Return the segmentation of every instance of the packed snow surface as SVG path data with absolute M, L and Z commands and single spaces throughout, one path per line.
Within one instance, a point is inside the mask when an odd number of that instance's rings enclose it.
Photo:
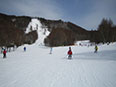
M 23 46 L 20 47 L 15 51 L 8 53 L 7 54 L 7 58 L 5 59 L 2 58 L 2 54 L 0 54 L 0 87 L 116 87 L 116 43 L 115 43 L 108 45 L 101 45 L 97 46 L 99 47 L 98 53 L 94 53 L 94 46 L 89 47 L 85 46 L 72 46 L 73 56 L 72 60 L 68 60 L 67 57 L 68 46 L 64 47 L 54 47 L 52 51 L 53 51 L 51 55 L 50 53 L 49 55 L 50 49 L 49 47 L 39 46 L 37 44 L 29 45 L 24 45 L 28 48 L 26 52 L 23 51 Z

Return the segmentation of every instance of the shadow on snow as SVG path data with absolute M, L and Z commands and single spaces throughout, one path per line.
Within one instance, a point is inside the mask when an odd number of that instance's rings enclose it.
M 73 59 L 84 60 L 111 60 L 116 61 L 116 50 L 108 50 L 106 51 L 98 51 L 97 53 L 91 52 L 81 53 L 73 54 Z

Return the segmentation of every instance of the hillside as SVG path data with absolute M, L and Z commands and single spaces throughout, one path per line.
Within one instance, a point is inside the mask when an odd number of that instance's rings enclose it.
M 24 44 L 31 44 L 35 43 L 38 38 L 41 39 L 39 36 L 39 33 L 45 37 L 43 38 L 42 39 L 42 43 L 41 41 L 37 44 L 43 43 L 41 44 L 48 46 L 64 46 L 73 45 L 76 41 L 85 40 L 90 40 L 90 42 L 99 43 L 108 43 L 115 42 L 116 40 L 116 27 L 111 20 L 104 19 L 102 20 L 100 25 L 99 25 L 97 30 L 93 30 L 89 31 L 81 27 L 70 22 L 65 22 L 61 20 L 50 20 L 42 18 L 37 17 L 21 16 L 16 16 L 10 15 L 0 14 L 0 46 L 6 46 L 8 47 L 16 45 L 16 46 L 20 46 Z M 47 31 L 47 35 L 46 33 Z M 49 31 L 49 35 L 48 33 Z M 34 20 L 36 21 L 33 21 Z M 41 30 L 38 30 L 39 29 Z
M 50 34 L 44 38 L 46 40 L 43 40 L 45 44 L 45 45 L 50 46 L 54 46 L 67 45 L 71 45 L 75 43 L 75 41 L 80 40 L 84 40 L 89 39 L 89 35 L 88 31 L 70 22 L 64 22 L 61 20 L 49 20 L 37 17 L 33 18 L 35 17 L 21 16 L 14 16 L 10 15 L 0 14 L 0 46 L 6 46 L 15 45 L 19 46 L 25 44 L 31 44 L 35 42 L 39 37 L 38 36 L 38 30 L 36 29 L 40 28 L 44 31 L 46 32 L 46 28 L 50 33 Z M 36 23 L 33 28 L 33 19 L 38 19 L 36 20 L 40 21 L 41 25 Z M 30 32 L 26 33 L 27 29 L 28 28 Z

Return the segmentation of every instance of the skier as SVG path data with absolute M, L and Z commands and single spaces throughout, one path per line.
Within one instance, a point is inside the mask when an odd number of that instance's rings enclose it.
M 95 49 L 94 53 L 97 53 L 98 49 L 98 47 L 99 46 L 95 45 Z
M 50 54 L 52 54 L 52 46 L 50 49 Z
M 72 54 L 71 47 L 69 47 L 68 55 L 68 59 L 72 59 Z
M 4 49 L 2 46 L 1 53 L 3 53 Z
M 6 52 L 7 52 L 4 48 L 3 54 L 3 58 L 6 58 Z
M 26 47 L 24 47 L 24 51 L 26 51 Z

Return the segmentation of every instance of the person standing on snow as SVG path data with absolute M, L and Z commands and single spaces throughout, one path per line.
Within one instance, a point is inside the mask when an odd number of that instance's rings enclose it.
M 26 47 L 24 47 L 24 51 L 26 51 Z
M 2 46 L 1 53 L 3 53 L 4 49 Z
M 6 58 L 6 52 L 7 52 L 4 48 L 3 54 L 3 58 Z
M 72 51 L 70 46 L 69 48 L 68 55 L 68 59 L 72 59 Z
M 50 54 L 52 54 L 52 52 L 53 48 L 51 46 L 50 50 Z
M 95 49 L 94 53 L 97 53 L 98 49 L 98 47 L 99 46 L 95 45 Z

